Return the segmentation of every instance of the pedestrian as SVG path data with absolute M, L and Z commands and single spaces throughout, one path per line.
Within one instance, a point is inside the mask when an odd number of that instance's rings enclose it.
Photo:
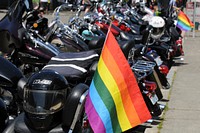
M 47 8 L 48 6 L 48 12 L 51 8 L 51 5 L 50 7 L 51 3 L 51 0 L 48 0 L 48 4 Z
M 33 4 L 33 8 L 36 9 L 38 9 L 39 8 L 40 0 L 32 0 Z
M 43 10 L 45 14 L 48 14 L 48 0 L 40 0 L 40 10 Z
M 178 7 L 183 11 L 186 6 L 187 0 L 176 0 L 176 6 Z
M 92 5 L 93 4 L 89 1 L 91 0 L 83 0 L 82 3 L 86 8 L 85 9 L 85 14 L 90 11 L 90 9 Z

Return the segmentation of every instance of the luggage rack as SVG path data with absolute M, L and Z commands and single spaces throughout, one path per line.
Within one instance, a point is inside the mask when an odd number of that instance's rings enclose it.
M 150 73 L 153 72 L 154 68 L 156 64 L 155 63 L 150 61 L 139 60 L 131 66 L 131 68 L 136 76 L 138 80 L 140 80 L 147 76 L 149 72 Z

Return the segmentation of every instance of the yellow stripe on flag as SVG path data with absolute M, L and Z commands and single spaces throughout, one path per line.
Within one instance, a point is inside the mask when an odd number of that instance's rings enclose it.
M 127 129 L 131 128 L 131 125 L 129 121 L 127 115 L 126 117 L 126 112 L 125 112 L 121 96 L 119 90 L 119 89 L 114 79 L 109 71 L 106 66 L 103 60 L 102 61 L 102 57 L 101 56 L 98 64 L 98 68 L 97 66 L 99 73 L 99 74 L 104 83 L 111 95 L 115 104 L 118 118 L 122 131 L 125 129 Z

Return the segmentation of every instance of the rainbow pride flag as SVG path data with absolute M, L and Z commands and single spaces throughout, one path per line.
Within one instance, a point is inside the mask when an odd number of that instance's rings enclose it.
M 89 89 L 89 93 L 86 100 L 85 106 L 85 110 L 88 117 L 89 122 L 92 128 L 95 133 L 119 133 L 125 131 L 134 127 L 150 119 L 151 117 L 150 113 L 145 103 L 138 85 L 133 73 L 126 59 L 113 35 L 109 30 L 98 64 L 97 69 L 95 73 L 91 84 Z
M 180 28 L 182 30 L 186 31 L 190 31 L 194 26 L 194 25 L 187 16 L 184 12 L 180 11 L 178 15 L 178 19 L 177 24 L 176 26 Z

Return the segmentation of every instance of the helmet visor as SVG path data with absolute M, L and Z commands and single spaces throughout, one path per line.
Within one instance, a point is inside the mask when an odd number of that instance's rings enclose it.
M 62 109 L 66 100 L 67 89 L 53 91 L 37 90 L 31 90 L 25 89 L 24 94 L 24 102 L 23 104 L 24 110 L 30 113 L 35 114 L 52 114 Z
M 157 35 L 159 35 L 163 33 L 164 27 L 160 27 L 162 28 L 153 28 L 152 34 Z

